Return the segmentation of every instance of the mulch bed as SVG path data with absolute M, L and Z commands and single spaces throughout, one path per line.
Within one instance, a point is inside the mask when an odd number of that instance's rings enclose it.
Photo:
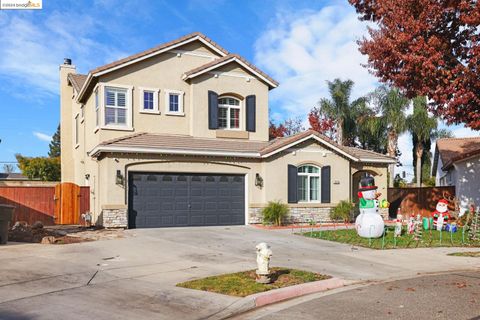
M 8 241 L 14 242 L 37 243 L 41 243 L 45 237 L 44 243 L 55 244 L 67 244 L 84 242 L 93 240 L 77 237 L 69 236 L 66 234 L 71 233 L 80 232 L 88 229 L 88 228 L 77 226 L 72 226 L 58 227 L 60 226 L 45 227 L 40 223 L 36 222 L 31 226 L 24 222 L 18 222 L 9 229 Z

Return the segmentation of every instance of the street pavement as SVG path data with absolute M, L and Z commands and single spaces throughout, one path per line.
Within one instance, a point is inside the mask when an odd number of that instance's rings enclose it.
M 223 311 L 239 302 L 240 298 L 176 287 L 176 283 L 213 275 L 252 269 L 256 267 L 255 244 L 266 241 L 273 249 L 272 266 L 291 267 L 326 274 L 353 282 L 377 281 L 416 276 L 420 273 L 479 269 L 479 258 L 451 257 L 447 253 L 467 249 L 449 248 L 390 250 L 374 250 L 299 236 L 288 230 L 263 230 L 247 226 L 232 227 L 211 227 L 126 230 L 123 238 L 66 245 L 12 244 L 0 247 L 0 319 L 100 319 L 203 319 Z
M 419 320 L 442 319 L 454 320 L 471 319 L 480 319 L 480 272 L 453 272 L 446 274 L 423 276 L 415 278 L 365 286 L 354 289 L 336 293 L 325 293 L 273 305 L 231 318 L 231 320 L 258 319 L 264 320 L 293 319 L 299 320 L 344 319 L 415 319 Z

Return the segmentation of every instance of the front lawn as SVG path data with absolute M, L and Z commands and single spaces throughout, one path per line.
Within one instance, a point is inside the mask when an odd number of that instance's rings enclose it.
M 454 233 L 442 231 L 441 236 L 439 231 L 433 230 L 423 230 L 422 240 L 414 240 L 414 236 L 410 234 L 406 234 L 405 229 L 401 237 L 394 238 L 394 227 L 387 227 L 387 231 L 384 236 L 376 239 L 370 239 L 359 237 L 355 229 L 343 229 L 323 231 L 315 231 L 302 233 L 302 235 L 309 237 L 338 242 L 375 249 L 415 248 L 426 247 L 480 247 L 480 241 L 470 241 L 468 238 L 468 232 L 466 232 L 462 238 L 462 229 Z
M 209 277 L 201 279 L 189 281 L 177 284 L 178 287 L 200 290 L 240 297 L 244 297 L 253 294 L 304 283 L 328 279 L 332 277 L 329 276 L 301 270 L 282 268 L 272 268 L 272 278 L 273 282 L 270 284 L 260 284 L 255 281 L 256 277 L 255 269 L 248 271 Z

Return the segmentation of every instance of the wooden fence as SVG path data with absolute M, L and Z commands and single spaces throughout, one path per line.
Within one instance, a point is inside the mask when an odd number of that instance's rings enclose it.
M 14 215 L 11 224 L 20 221 L 24 221 L 30 224 L 40 220 L 44 225 L 65 224 L 80 224 L 80 215 L 90 210 L 89 195 L 89 187 L 78 187 L 78 189 L 73 188 L 77 192 L 59 192 L 58 189 L 62 190 L 65 188 L 72 189 L 71 185 L 64 187 L 64 184 L 60 184 L 55 187 L 41 187 L 37 186 L 33 187 L 0 186 L 0 204 L 11 205 L 15 207 Z M 62 203 L 64 208 L 62 211 Z
M 388 188 L 387 193 L 387 200 L 390 202 L 389 213 L 390 218 L 395 218 L 399 207 L 402 215 L 420 214 L 423 216 L 429 216 L 435 209 L 437 202 L 444 197 L 444 193 L 447 196 L 455 196 L 455 186 L 450 186 L 448 187 L 432 187 L 410 188 Z M 455 208 L 451 207 L 452 211 Z

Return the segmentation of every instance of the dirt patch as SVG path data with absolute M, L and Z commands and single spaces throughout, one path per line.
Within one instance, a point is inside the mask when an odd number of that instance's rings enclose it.
M 9 229 L 8 241 L 15 242 L 40 243 L 45 244 L 68 244 L 92 241 L 124 238 L 123 229 L 106 229 L 94 227 L 70 226 L 65 226 L 61 225 L 44 227 L 41 223 L 36 223 L 29 225 L 25 222 L 17 222 L 14 226 Z

